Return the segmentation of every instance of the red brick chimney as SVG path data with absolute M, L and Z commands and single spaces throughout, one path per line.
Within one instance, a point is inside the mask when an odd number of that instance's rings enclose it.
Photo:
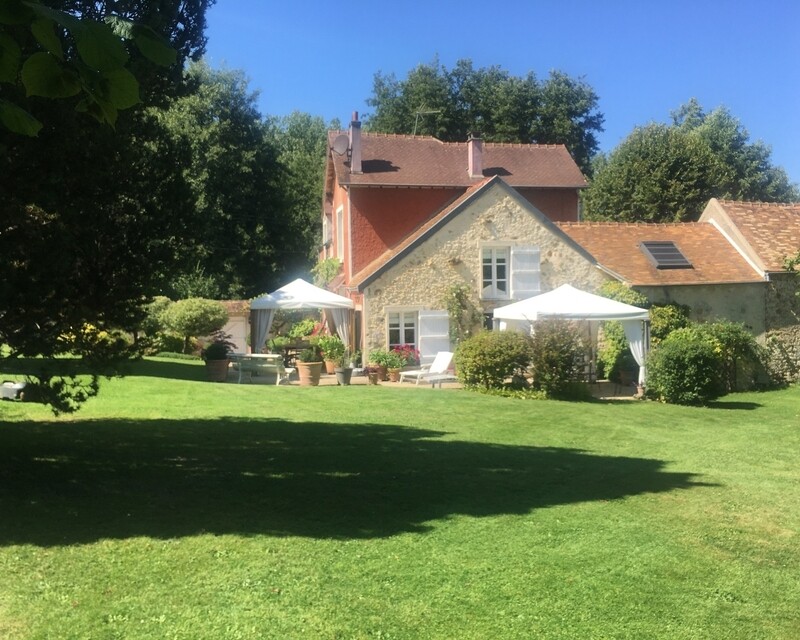
M 358 112 L 354 111 L 352 115 L 352 120 L 350 124 L 349 134 L 350 138 L 350 169 L 351 173 L 358 174 L 362 174 L 362 159 L 361 136 L 361 123 L 358 119 Z
M 470 134 L 468 141 L 468 172 L 470 178 L 483 178 L 482 141 L 478 134 Z

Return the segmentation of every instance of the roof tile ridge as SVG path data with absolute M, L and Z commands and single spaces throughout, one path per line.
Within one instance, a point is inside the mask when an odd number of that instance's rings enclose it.
M 522 143 L 500 142 L 485 142 L 483 147 L 518 148 L 529 148 L 552 149 L 564 148 L 566 145 L 554 143 L 550 144 L 538 143 Z
M 375 138 L 398 139 L 402 139 L 424 141 L 429 141 L 442 143 L 442 141 L 432 136 L 409 134 L 396 133 L 374 132 L 365 131 L 361 135 Z

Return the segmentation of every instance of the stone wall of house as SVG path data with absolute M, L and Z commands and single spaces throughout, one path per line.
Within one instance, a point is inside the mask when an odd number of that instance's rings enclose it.
M 691 310 L 690 318 L 697 322 L 708 322 L 721 319 L 742 323 L 758 337 L 763 338 L 766 329 L 765 310 L 766 282 L 755 283 L 646 287 L 637 286 L 635 289 L 646 295 L 653 304 L 675 303 L 689 306 Z
M 786 380 L 800 380 L 800 298 L 797 294 L 800 289 L 800 276 L 793 274 L 771 274 L 766 290 L 766 330 L 765 341 L 770 357 L 770 366 L 772 373 Z
M 412 253 L 379 277 L 366 289 L 364 298 L 365 350 L 386 346 L 386 310 L 402 308 L 417 309 L 444 309 L 443 300 L 451 286 L 465 284 L 470 287 L 474 301 L 478 304 L 481 285 L 481 244 L 492 242 L 521 246 L 536 246 L 540 248 L 541 291 L 549 291 L 566 282 L 578 288 L 594 292 L 609 276 L 598 269 L 584 253 L 575 249 L 557 229 L 543 222 L 506 190 L 498 186 L 486 191 L 438 232 L 416 247 Z M 512 301 L 481 301 L 485 313 Z
M 771 375 L 787 380 L 800 380 L 800 298 L 794 294 L 800 289 L 800 277 L 789 274 L 772 274 L 769 282 L 742 284 L 657 287 L 635 287 L 654 303 L 661 304 L 673 302 L 691 306 L 691 320 L 701 322 L 721 319 L 742 323 L 748 327 L 762 344 L 767 347 L 769 358 L 768 366 Z

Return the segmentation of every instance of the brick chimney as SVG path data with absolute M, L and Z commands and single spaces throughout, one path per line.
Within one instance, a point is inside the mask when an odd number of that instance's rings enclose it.
M 468 172 L 470 178 L 483 178 L 483 169 L 482 150 L 483 152 L 482 140 L 478 134 L 473 133 L 469 135 L 468 144 Z
M 361 136 L 361 123 L 358 119 L 358 111 L 353 111 L 349 132 L 350 141 L 350 171 L 354 174 L 362 174 L 362 159 Z

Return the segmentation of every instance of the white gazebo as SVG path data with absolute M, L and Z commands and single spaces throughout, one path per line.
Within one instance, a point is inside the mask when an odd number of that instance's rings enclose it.
M 271 293 L 252 300 L 250 305 L 251 313 L 251 348 L 254 353 L 260 352 L 266 342 L 276 310 L 321 309 L 325 311 L 329 324 L 333 326 L 346 346 L 350 346 L 354 304 L 352 300 L 318 287 L 302 279 L 297 279 L 292 282 Z
M 639 367 L 638 383 L 643 386 L 646 378 L 645 357 L 649 347 L 649 314 L 648 310 L 623 303 L 577 289 L 567 283 L 551 291 L 495 309 L 493 313 L 495 325 L 501 330 L 512 328 L 530 331 L 533 322 L 541 319 L 554 318 L 594 321 L 620 320 L 633 355 Z

